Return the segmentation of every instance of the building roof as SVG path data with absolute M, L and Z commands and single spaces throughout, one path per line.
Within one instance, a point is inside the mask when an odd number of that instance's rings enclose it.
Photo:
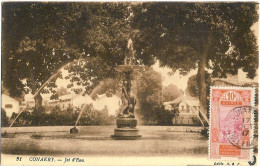
M 181 102 L 185 102 L 187 104 L 191 106 L 197 106 L 201 105 L 199 103 L 199 99 L 196 97 L 192 97 L 188 95 L 184 95 L 186 94 L 183 95 L 172 101 L 166 102 L 164 102 L 164 105 L 177 105 Z
M 5 101 L 9 101 L 18 102 L 19 104 L 19 101 L 13 98 L 8 95 L 3 93 L 1 99 L 2 97 L 2 102 L 4 100 Z

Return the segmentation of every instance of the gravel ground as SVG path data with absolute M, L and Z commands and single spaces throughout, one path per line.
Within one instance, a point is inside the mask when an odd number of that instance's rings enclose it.
M 69 130 L 73 126 L 54 126 L 48 127 L 24 127 L 2 128 L 1 133 L 1 152 L 5 154 L 41 155 L 45 154 L 60 155 L 66 154 L 71 155 L 105 156 L 182 156 L 192 156 L 201 155 L 207 157 L 208 151 L 208 139 L 200 134 L 201 127 L 163 126 L 139 126 L 141 138 L 137 140 L 113 140 L 111 136 L 114 130 L 114 126 L 82 126 L 76 127 L 80 130 L 78 134 L 70 134 Z
M 2 128 L 1 133 L 2 137 L 1 139 L 2 153 L 9 154 L 23 154 L 27 155 L 34 154 L 78 154 L 91 155 L 128 156 L 156 156 L 197 155 L 207 155 L 207 147 L 208 143 L 206 138 L 199 133 L 202 127 L 161 126 L 139 126 L 140 132 L 142 136 L 139 140 L 114 140 L 110 137 L 113 134 L 114 126 L 98 126 L 76 127 L 80 130 L 78 134 L 70 134 L 69 130 L 72 126 L 59 126 L 53 127 L 24 127 Z

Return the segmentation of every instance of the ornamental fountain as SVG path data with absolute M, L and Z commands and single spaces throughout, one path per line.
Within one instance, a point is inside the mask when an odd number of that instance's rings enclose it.
M 136 101 L 133 94 L 131 90 L 131 81 L 133 72 L 142 69 L 142 67 L 138 65 L 134 65 L 135 55 L 133 48 L 132 40 L 131 37 L 128 41 L 127 47 L 129 51 L 127 55 L 124 60 L 124 64 L 116 66 L 115 69 L 118 72 L 123 76 L 122 87 L 122 92 L 121 96 L 122 102 L 125 106 L 126 105 L 122 112 L 118 114 L 116 121 L 117 126 L 118 127 L 114 129 L 114 135 L 110 136 L 113 138 L 122 140 L 127 139 L 137 139 L 141 137 L 141 135 L 139 135 L 139 130 L 136 128 L 137 124 L 137 119 L 136 119 L 134 114 L 134 110 L 136 103 Z

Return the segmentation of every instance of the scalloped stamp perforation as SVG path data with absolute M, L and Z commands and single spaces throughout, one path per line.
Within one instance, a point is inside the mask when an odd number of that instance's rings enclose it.
M 212 86 L 210 94 L 210 115 L 209 138 L 209 159 L 214 160 L 221 160 L 244 161 L 251 161 L 253 157 L 253 146 L 254 124 L 254 113 L 255 93 L 255 89 L 251 87 L 218 87 Z

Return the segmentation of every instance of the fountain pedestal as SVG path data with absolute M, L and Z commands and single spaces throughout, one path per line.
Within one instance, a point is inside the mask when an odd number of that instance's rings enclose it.
M 126 139 L 130 140 L 137 139 L 141 137 L 141 135 L 139 135 L 139 129 L 136 128 L 137 123 L 137 119 L 133 118 L 125 117 L 118 117 L 116 123 L 117 123 L 117 127 L 118 128 L 114 129 L 114 135 L 112 135 L 112 138 L 120 140 L 126 140 Z
M 131 94 L 131 75 L 133 72 L 141 69 L 141 67 L 136 65 L 119 65 L 115 67 L 115 70 L 124 75 L 124 79 L 122 87 L 122 94 L 123 98 L 127 101 L 127 105 L 123 111 L 118 117 L 116 121 L 117 127 L 114 131 L 114 135 L 110 136 L 113 138 L 119 140 L 131 140 L 140 138 L 139 131 L 136 127 L 137 125 L 137 119 L 135 119 L 134 113 L 134 109 L 136 102 L 134 98 Z

